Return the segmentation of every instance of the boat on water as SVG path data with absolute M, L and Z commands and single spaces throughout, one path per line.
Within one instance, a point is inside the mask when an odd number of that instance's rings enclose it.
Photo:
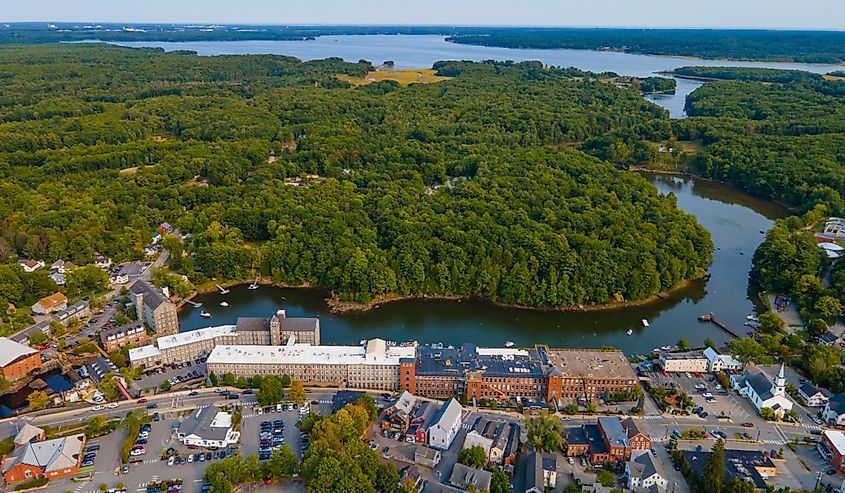
M 505 347 L 510 348 L 514 346 L 516 344 L 512 341 L 506 341 L 505 343 Z
M 203 310 L 200 314 L 201 317 L 206 318 L 211 318 L 212 316 L 210 312 Z
M 644 327 L 649 327 L 650 325 L 648 320 L 646 319 L 642 319 L 641 322 Z
M 629 336 L 631 336 L 633 334 L 633 330 L 631 329 L 630 329 L 625 333 Z
M 748 314 L 746 318 L 748 321 L 759 322 L 759 320 L 755 315 L 751 314 Z
M 229 303 L 225 301 L 219 303 L 219 306 L 224 307 L 229 307 Z

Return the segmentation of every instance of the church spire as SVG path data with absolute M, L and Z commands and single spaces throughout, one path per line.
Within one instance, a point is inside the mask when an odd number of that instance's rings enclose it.
M 777 396 L 781 396 L 785 395 L 785 387 L 786 383 L 785 378 L 785 367 L 784 363 L 782 363 L 777 376 L 774 381 L 774 384 L 772 390 L 773 395 Z

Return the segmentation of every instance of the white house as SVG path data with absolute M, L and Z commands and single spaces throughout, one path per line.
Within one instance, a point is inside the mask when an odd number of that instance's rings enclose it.
M 222 448 L 238 442 L 240 433 L 233 430 L 231 414 L 220 411 L 213 407 L 207 407 L 194 411 L 180 423 L 177 432 L 177 437 L 184 445 L 207 448 Z
M 715 349 L 708 347 L 702 352 L 708 361 L 708 372 L 712 373 L 722 371 L 737 371 L 742 370 L 743 364 L 731 355 L 723 355 L 718 353 Z
M 454 397 L 445 402 L 434 418 L 428 429 L 427 435 L 429 441 L 428 445 L 434 448 L 444 450 L 448 449 L 461 427 L 462 423 L 462 416 L 463 408 Z
M 657 486 L 665 490 L 668 484 L 667 476 L 660 461 L 654 461 L 650 453 L 640 450 L 639 454 L 632 458 L 626 465 L 626 474 L 628 478 L 628 488 L 632 490 L 636 488 L 649 488 L 653 486 Z
M 782 417 L 788 411 L 792 409 L 793 405 L 792 401 L 786 396 L 785 387 L 786 383 L 784 373 L 785 369 L 783 363 L 776 378 L 771 382 L 767 376 L 761 372 L 746 372 L 742 377 L 731 380 L 734 386 L 741 394 L 749 399 L 759 412 L 764 408 L 772 409 L 777 417 Z
M 800 386 L 798 390 L 799 395 L 804 401 L 808 407 L 824 407 L 832 395 L 831 392 L 824 388 L 814 386 L 808 382 Z
M 468 449 L 477 446 L 484 450 L 486 456 L 489 460 L 491 448 L 493 444 L 493 440 L 480 434 L 477 431 L 473 430 L 466 435 L 463 445 L 463 449 Z
M 823 411 L 822 417 L 825 422 L 838 426 L 845 426 L 845 394 L 839 393 L 830 397 Z
M 526 470 L 525 493 L 544 493 L 547 488 L 555 488 L 557 479 L 557 468 L 556 457 L 552 455 L 545 456 L 535 451 L 531 451 L 528 455 L 526 461 Z
M 18 262 L 21 266 L 25 272 L 30 273 L 35 271 L 45 266 L 44 262 L 40 260 L 19 260 Z

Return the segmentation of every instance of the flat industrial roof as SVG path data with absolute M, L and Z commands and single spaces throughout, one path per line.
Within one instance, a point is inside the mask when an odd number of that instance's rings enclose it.
M 832 445 L 836 448 L 838 453 L 841 455 L 845 455 L 845 433 L 839 431 L 829 430 L 825 430 L 824 434 Z
M 162 353 L 153 345 L 147 345 L 136 348 L 129 349 L 130 362 L 134 362 L 138 360 L 143 359 L 150 357 L 155 357 L 160 355 Z
M 400 358 L 414 358 L 416 348 L 395 346 L 387 348 L 386 352 L 381 354 L 367 353 L 365 348 L 361 346 L 315 346 L 308 344 L 295 344 L 290 346 L 236 345 L 217 345 L 208 357 L 207 364 L 258 364 L 262 363 L 271 364 L 368 364 L 399 365 Z
M 561 373 L 563 377 L 583 377 L 625 379 L 637 379 L 630 364 L 621 351 L 549 349 L 547 352 L 550 364 Z
M 5 337 L 0 337 L 0 367 L 4 367 L 13 362 L 21 357 L 30 355 L 37 352 L 35 349 L 19 343 Z
M 222 325 L 220 326 L 204 328 L 157 338 L 157 347 L 162 350 L 191 343 L 211 339 L 215 337 L 229 335 L 236 335 L 236 325 Z

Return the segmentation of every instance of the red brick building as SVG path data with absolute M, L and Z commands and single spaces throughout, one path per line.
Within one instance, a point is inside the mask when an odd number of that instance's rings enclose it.
M 57 439 L 28 443 L 15 449 L 11 454 L 2 457 L 2 473 L 7 483 L 16 483 L 42 477 L 53 479 L 74 475 L 78 472 L 85 444 L 85 434 L 79 434 Z
M 834 469 L 839 473 L 845 472 L 845 433 L 839 431 L 825 430 L 817 446 L 819 452 L 828 463 Z
M 642 427 L 639 422 L 639 421 L 629 417 L 623 420 L 621 424 L 626 433 L 631 446 L 632 450 L 649 451 L 652 447 L 652 441 L 650 437 Z
M 141 322 L 137 322 L 132 324 L 122 326 L 104 330 L 101 330 L 100 335 L 101 341 L 105 350 L 109 352 L 116 350 L 124 346 L 129 345 L 138 346 L 146 344 L 151 340 Z
M 24 376 L 33 371 L 40 369 L 42 361 L 40 352 L 34 349 L 4 337 L 0 337 L 0 372 L 7 380 L 15 380 Z

